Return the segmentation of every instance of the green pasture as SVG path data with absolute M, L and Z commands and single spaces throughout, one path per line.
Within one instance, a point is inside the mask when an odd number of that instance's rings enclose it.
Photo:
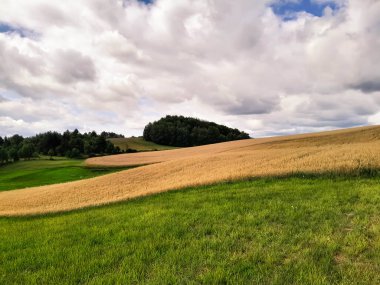
M 70 159 L 55 157 L 51 160 L 47 157 L 41 157 L 43 158 L 26 161 L 21 161 L 0 166 L 0 191 L 3 191 L 17 189 L 28 187 L 45 185 L 65 182 L 93 177 L 117 171 L 124 168 L 91 167 L 87 167 L 84 163 L 84 160 L 76 159 Z
M 0 284 L 325 284 L 380 284 L 380 178 L 340 177 L 291 177 L 281 179 L 277 178 L 228 183 L 169 192 L 110 205 L 65 213 L 40 216 L 11 218 L 0 218 Z M 70 165 L 76 162 L 61 162 Z

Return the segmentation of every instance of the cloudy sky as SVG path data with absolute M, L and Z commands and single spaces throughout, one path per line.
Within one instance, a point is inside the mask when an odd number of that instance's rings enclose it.
M 77 128 L 82 131 L 105 130 L 131 135 L 140 135 L 145 124 L 168 114 L 180 114 L 218 122 L 247 131 L 255 137 L 314 131 L 380 123 L 380 0 L 157 0 L 153 1 L 121 0 L 0 0 L 0 136 L 15 134 L 31 135 L 48 130 L 60 131 Z

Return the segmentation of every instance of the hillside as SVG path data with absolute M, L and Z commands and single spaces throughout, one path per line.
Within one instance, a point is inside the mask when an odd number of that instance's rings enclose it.
M 175 116 L 167 115 L 167 116 L 146 125 L 143 132 L 143 138 L 147 141 L 151 141 L 160 144 L 178 147 L 184 147 L 197 146 L 223 142 L 241 140 L 250 138 L 250 136 L 245 132 L 212 122 L 203 120 L 197 118 L 180 116 Z
M 167 150 L 174 149 L 177 147 L 166 146 L 157 144 L 152 142 L 146 141 L 141 137 L 130 137 L 128 138 L 113 138 L 109 139 L 114 145 L 125 151 L 129 149 L 131 149 L 139 151 L 146 151 Z
M 103 204 L 185 187 L 255 177 L 287 175 L 297 173 L 358 173 L 375 171 L 380 168 L 380 126 L 367 127 L 312 134 L 238 141 L 169 151 L 126 154 L 97 158 L 91 158 L 86 162 L 90 165 L 105 165 L 122 166 L 145 164 L 153 164 L 95 178 L 62 184 L 11 191 L 0 193 L 0 215 L 20 215 L 62 211 Z
M 299 177 L 280 179 L 256 179 L 249 181 L 226 183 L 169 192 L 115 204 L 66 213 L 24 218 L 14 217 L 0 217 L 0 284 L 252 284 L 359 285 L 380 284 L 380 229 L 379 225 L 380 209 L 379 178 L 353 178 Z
M 235 152 L 242 152 L 249 155 L 258 150 L 264 150 L 270 157 L 275 158 L 277 153 L 282 149 L 287 151 L 308 148 L 325 147 L 329 146 L 333 147 L 349 145 L 351 146 L 364 143 L 380 142 L 380 126 L 370 126 L 317 133 L 305 134 L 257 139 L 242 140 L 238 141 L 221 143 L 203 146 L 186 148 L 167 151 L 116 155 L 91 158 L 85 161 L 89 165 L 124 166 L 155 163 L 187 158 L 193 158 L 197 156 L 211 155 Z
M 86 166 L 83 159 L 71 159 L 59 157 L 56 157 L 52 160 L 48 157 L 43 156 L 37 159 L 20 161 L 0 166 L 0 191 L 7 191 L 15 189 L 20 189 L 28 187 L 47 185 L 72 181 L 94 177 L 126 169 L 123 167 L 90 167 Z

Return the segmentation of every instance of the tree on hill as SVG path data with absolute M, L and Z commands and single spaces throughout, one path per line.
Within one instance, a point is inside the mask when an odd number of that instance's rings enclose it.
M 24 139 L 23 137 L 17 134 L 13 135 L 13 136 L 9 138 L 10 144 L 15 147 L 16 147 L 20 146 Z
M 49 155 L 51 158 L 53 155 L 62 156 L 67 156 L 73 158 L 78 158 L 86 156 L 91 156 L 109 154 L 115 154 L 121 152 L 119 147 L 115 147 L 107 138 L 111 136 L 123 136 L 113 133 L 103 132 L 99 136 L 95 131 L 81 134 L 77 129 L 72 132 L 66 130 L 63 134 L 51 131 L 44 133 L 38 134 L 29 138 L 25 138 L 17 134 L 10 137 L 0 137 L 0 147 L 1 151 L 0 156 L 0 164 L 10 161 L 16 161 L 20 158 L 25 159 L 29 159 L 40 154 Z
M 157 121 L 148 124 L 144 129 L 143 136 L 145 140 L 164 145 L 181 147 L 194 146 L 243 139 L 248 139 L 249 135 L 244 132 L 211 122 L 200 120 L 195 118 L 179 116 L 167 116 Z
M 49 159 L 52 160 L 53 160 L 53 156 L 55 155 L 55 151 L 52 149 L 51 148 L 48 152 Z
M 125 136 L 121 134 L 117 134 L 113 132 L 107 132 L 103 131 L 101 134 L 101 136 L 105 137 L 106 139 L 113 138 L 125 138 Z
M 5 148 L 0 147 L 0 164 L 2 164 L 7 163 L 9 158 L 8 157 L 8 153 Z
M 35 152 L 35 148 L 33 144 L 31 143 L 24 143 L 20 150 L 19 151 L 19 157 L 22 158 L 27 159 L 31 159 L 33 156 Z
M 16 147 L 13 147 L 9 149 L 8 153 L 8 157 L 13 160 L 13 162 L 19 161 L 19 157 L 18 150 L 17 151 Z

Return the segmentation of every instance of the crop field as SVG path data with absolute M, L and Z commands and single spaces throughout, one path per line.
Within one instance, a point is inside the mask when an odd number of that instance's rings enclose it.
M 380 284 L 380 127 L 375 126 L 314 134 L 238 141 L 191 148 L 129 154 L 92 158 L 86 161 L 61 159 L 19 162 L 0 168 L 0 254 L 0 284 L 255 284 Z M 15 190 L 10 189 L 33 186 L 33 183 L 58 183 L 87 177 L 92 178 L 58 184 Z M 141 166 L 96 177 L 99 172 L 90 172 L 100 168 L 102 174 L 137 165 Z
M 122 150 L 133 149 L 139 151 L 156 151 L 165 150 L 176 149 L 176 147 L 166 146 L 160 145 L 152 142 L 146 141 L 141 137 L 130 137 L 128 138 L 113 138 L 109 139 L 114 145 L 119 147 Z
M 304 284 L 380 284 L 380 202 L 379 177 L 369 178 L 351 177 L 294 177 L 281 179 L 271 178 L 262 178 L 249 181 L 219 184 L 169 192 L 106 206 L 86 209 L 60 214 L 52 214 L 34 217 L 0 217 L 0 284 Z
M 340 130 L 327 132 L 265 138 L 259 139 L 243 140 L 195 147 L 185 148 L 167 151 L 126 154 L 111 156 L 107 156 L 91 158 L 86 161 L 88 165 L 103 165 L 118 166 L 147 164 L 187 158 L 192 158 L 196 156 L 215 155 L 233 152 L 248 153 L 258 150 L 268 152 L 285 149 L 296 151 L 308 148 L 319 149 L 323 147 L 328 147 L 331 149 L 337 149 L 345 145 L 356 146 L 363 144 L 380 142 L 380 126 L 372 126 L 368 127 L 364 127 Z
M 126 168 L 114 167 L 116 168 L 98 167 L 89 167 L 84 164 L 84 160 L 76 159 L 69 159 L 58 157 L 54 157 L 54 160 L 51 160 L 47 157 L 26 161 L 21 161 L 0 167 L 0 191 L 4 191 L 29 187 L 53 184 L 95 177 L 101 175 L 108 174 Z
M 8 191 L 0 193 L 0 214 L 10 216 L 65 211 L 109 203 L 180 188 L 210 184 L 226 181 L 240 180 L 254 177 L 285 176 L 302 173 L 323 174 L 332 173 L 346 175 L 375 175 L 380 167 L 380 127 L 374 126 L 321 133 L 272 138 L 245 140 L 212 145 L 167 151 L 117 155 L 99 158 L 92 158 L 87 161 L 87 165 L 127 166 L 143 164 L 153 164 L 94 178 L 62 184 L 37 187 L 21 190 Z

